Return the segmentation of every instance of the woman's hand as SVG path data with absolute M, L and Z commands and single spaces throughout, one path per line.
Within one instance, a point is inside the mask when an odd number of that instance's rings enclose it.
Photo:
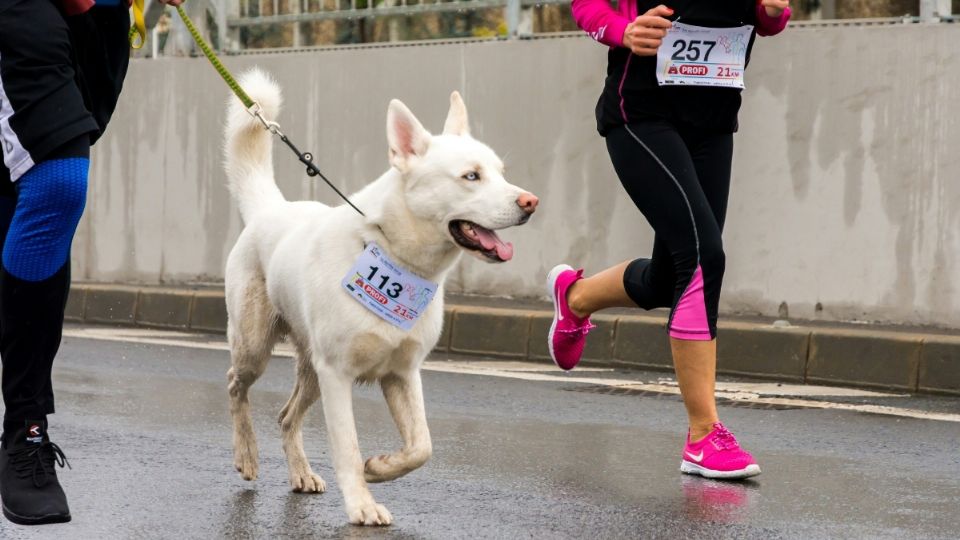
M 772 18 L 779 18 L 789 6 L 790 2 L 789 0 L 761 0 L 761 4 L 765 9 L 768 16 Z
M 642 56 L 655 56 L 668 30 L 672 27 L 672 23 L 664 17 L 672 15 L 675 11 L 663 5 L 659 5 L 638 17 L 626 27 L 622 41 L 624 46 L 636 54 Z

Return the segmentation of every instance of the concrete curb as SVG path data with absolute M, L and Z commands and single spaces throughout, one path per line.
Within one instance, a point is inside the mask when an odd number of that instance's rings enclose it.
M 801 326 L 778 328 L 765 323 L 728 320 L 720 323 L 718 373 L 805 383 L 835 384 L 913 392 L 960 395 L 960 336 L 876 329 L 871 327 Z M 70 322 L 101 323 L 211 332 L 226 332 L 226 313 L 222 290 L 90 284 L 74 283 L 65 315 Z M 553 314 L 539 306 L 508 308 L 447 302 L 444 329 L 436 350 L 443 352 L 478 354 L 487 356 L 550 362 L 545 340 Z M 594 316 L 593 321 L 598 327 L 590 336 L 584 358 L 589 364 L 664 370 L 672 370 L 670 350 L 665 334 L 664 316 L 626 314 Z

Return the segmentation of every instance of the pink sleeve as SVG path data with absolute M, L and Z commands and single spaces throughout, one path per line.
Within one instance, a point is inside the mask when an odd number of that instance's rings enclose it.
M 630 21 L 620 13 L 613 9 L 607 0 L 572 0 L 571 8 L 573 17 L 579 27 L 590 35 L 595 40 L 612 47 L 622 47 L 623 37 L 626 28 Z
M 757 34 L 761 36 L 772 36 L 780 33 L 785 29 L 791 16 L 791 8 L 786 8 L 780 16 L 775 18 L 771 17 L 766 13 L 766 9 L 759 3 L 757 5 Z

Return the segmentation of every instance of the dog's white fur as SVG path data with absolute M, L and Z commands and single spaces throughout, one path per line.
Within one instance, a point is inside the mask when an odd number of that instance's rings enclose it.
M 247 481 L 258 475 L 258 451 L 250 415 L 248 390 L 264 370 L 274 345 L 286 336 L 297 350 L 296 380 L 292 395 L 280 414 L 282 445 L 289 465 L 289 480 L 295 492 L 324 492 L 325 482 L 313 472 L 304 453 L 301 429 L 304 413 L 316 399 L 321 398 L 337 477 L 351 524 L 386 525 L 393 521 L 389 512 L 373 498 L 366 484 L 395 479 L 417 469 L 431 457 L 432 447 L 425 415 L 419 369 L 441 334 L 444 278 L 463 252 L 447 229 L 451 220 L 467 220 L 493 230 L 524 223 L 534 209 L 518 201 L 533 196 L 504 180 L 502 162 L 490 148 L 470 137 L 466 109 L 458 93 L 453 92 L 443 135 L 431 136 L 401 102 L 392 100 L 387 113 L 390 170 L 350 198 L 367 216 L 363 217 L 346 205 L 331 207 L 312 201 L 286 202 L 273 179 L 272 136 L 232 98 L 225 130 L 225 165 L 231 189 L 246 225 L 228 258 L 225 279 L 232 366 L 227 375 L 234 430 L 235 467 Z M 409 332 L 402 331 L 368 311 L 341 289 L 341 281 L 369 241 L 378 243 L 394 260 L 422 277 L 440 284 L 436 297 Z M 352 386 L 356 382 L 379 382 L 403 441 L 402 450 L 363 461 L 359 448 L 352 407 Z M 279 87 L 263 73 L 254 69 L 241 78 L 241 85 L 261 104 L 265 118 L 276 119 L 281 102 Z M 471 170 L 481 173 L 479 182 L 463 178 Z

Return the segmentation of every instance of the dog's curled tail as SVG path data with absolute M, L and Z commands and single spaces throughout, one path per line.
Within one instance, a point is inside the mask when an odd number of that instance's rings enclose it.
M 285 200 L 274 179 L 272 156 L 273 134 L 264 127 L 260 120 L 252 116 L 232 93 L 228 103 L 224 145 L 224 164 L 228 180 L 228 187 L 238 204 L 242 218 L 248 222 L 256 212 Z M 275 120 L 280 110 L 282 98 L 279 86 L 269 75 L 257 68 L 253 68 L 242 74 L 237 81 L 254 101 L 260 104 L 263 117 L 268 120 Z

